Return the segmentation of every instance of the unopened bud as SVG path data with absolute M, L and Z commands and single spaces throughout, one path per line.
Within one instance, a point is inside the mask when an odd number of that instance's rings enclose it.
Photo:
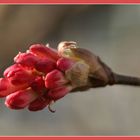
M 73 87 L 78 87 L 87 85 L 89 73 L 89 65 L 88 65 L 82 61 L 78 61 L 74 64 L 73 64 L 71 68 L 65 71 L 66 80 L 67 78 L 71 83 Z
M 4 97 L 12 93 L 18 91 L 16 90 L 21 90 L 27 88 L 29 86 L 28 83 L 21 84 L 17 85 L 13 85 L 8 79 L 9 78 L 0 78 L 0 97 Z
M 27 83 L 29 84 L 34 80 L 36 75 L 33 74 L 32 71 L 26 69 L 20 65 L 16 64 L 14 65 L 13 65 L 6 69 L 4 73 L 4 76 L 9 79 L 10 82 L 15 85 L 19 85 Z
M 28 109 L 31 111 L 38 111 L 43 109 L 50 103 L 50 99 L 46 99 L 43 95 L 43 97 L 40 97 L 38 98 L 34 101 L 30 103 Z
M 74 66 L 75 61 L 71 59 L 63 57 L 61 58 L 57 61 L 57 68 L 64 72 L 72 67 L 73 64 Z
M 30 87 L 40 95 L 44 94 L 45 90 L 46 92 L 47 90 L 45 86 L 45 82 L 43 78 L 44 77 L 38 77 L 40 76 L 36 77 L 36 79 L 31 83 Z
M 62 41 L 64 42 L 60 42 L 58 45 L 58 52 L 59 56 L 64 57 L 71 57 L 72 58 L 73 57 L 74 59 L 74 56 L 72 52 L 71 53 L 71 48 L 77 48 L 77 46 L 76 42 L 72 41 Z
M 29 51 L 38 56 L 42 58 L 45 57 L 46 59 L 46 57 L 51 59 L 55 61 L 57 61 L 59 58 L 57 51 L 57 50 L 54 49 L 49 47 L 47 44 L 47 46 L 40 44 L 34 44 L 36 45 L 32 45 L 29 50 Z
M 18 63 L 16 64 L 22 64 L 20 65 L 25 66 L 33 68 L 35 65 L 38 60 L 39 62 L 39 58 L 36 57 L 38 56 L 36 56 L 31 53 L 20 53 L 14 58 L 14 62 Z
M 68 83 L 68 80 L 67 80 L 62 72 L 56 69 L 52 71 L 46 75 L 45 80 L 45 84 L 46 88 L 53 89 L 51 88 L 56 88 L 65 84 Z
M 43 58 L 45 59 L 42 59 L 36 63 L 35 68 L 37 71 L 42 72 L 46 74 L 50 72 L 56 68 L 56 63 L 53 61 L 47 58 Z
M 70 91 L 74 88 L 70 85 L 65 86 L 67 85 L 59 87 L 49 90 L 49 91 L 47 95 L 49 98 L 55 101 L 63 97 L 70 92 Z
M 37 94 L 30 88 L 24 90 L 20 90 L 7 96 L 6 98 L 5 105 L 10 108 L 13 109 L 22 109 L 28 106 L 29 104 L 30 103 L 36 99 L 37 98 Z

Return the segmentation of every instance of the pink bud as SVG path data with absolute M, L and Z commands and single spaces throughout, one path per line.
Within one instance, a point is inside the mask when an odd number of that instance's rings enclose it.
M 57 51 L 55 49 L 51 48 L 48 46 L 47 46 L 40 44 L 35 44 L 30 47 L 30 52 L 31 52 L 36 55 L 40 57 L 45 57 L 46 59 L 46 57 L 56 61 L 57 59 L 58 61 L 59 57 Z
M 5 101 L 5 105 L 10 108 L 13 109 L 22 109 L 28 106 L 29 104 L 30 103 L 36 99 L 37 98 L 37 94 L 30 88 L 24 90 L 20 90 L 7 96 Z
M 23 66 L 25 66 L 31 68 L 35 68 L 36 70 L 40 72 L 47 73 L 54 69 L 56 67 L 56 63 L 51 59 L 47 58 L 40 58 L 36 56 L 31 53 L 19 53 L 14 59 L 16 63 L 21 64 Z
M 63 73 L 60 71 L 56 69 L 52 71 L 46 75 L 45 80 L 45 84 L 46 88 L 55 88 L 63 85 L 67 83 L 69 81 L 67 80 L 66 79 Z
M 26 83 L 19 85 L 14 85 L 7 79 L 9 78 L 0 78 L 0 97 L 4 97 L 18 90 L 24 89 L 28 87 L 29 85 Z
M 49 90 L 48 95 L 47 93 L 48 98 L 49 98 L 55 101 L 63 97 L 67 94 L 72 90 L 72 86 L 68 85 L 67 86 L 63 86 L 59 87 Z
M 8 77 L 12 76 L 15 71 L 19 71 L 21 69 L 20 66 L 21 65 L 15 64 L 9 67 L 5 70 L 3 75 L 6 77 Z
M 58 69 L 59 69 L 64 72 L 70 68 L 71 68 L 74 63 L 75 63 L 74 60 L 70 60 L 72 59 L 61 57 L 63 58 L 58 59 L 57 64 Z
M 30 86 L 33 90 L 42 95 L 47 89 L 46 90 L 45 84 L 45 80 L 44 82 L 43 77 L 37 77 L 31 84 Z
M 31 111 L 38 111 L 43 109 L 50 103 L 50 99 L 47 99 L 43 97 L 40 97 L 38 98 L 34 101 L 30 103 L 28 109 Z
M 5 91 L 7 89 L 9 85 L 8 84 L 8 80 L 5 78 L 0 78 L 0 92 Z
M 29 84 L 35 79 L 36 75 L 33 74 L 33 72 L 26 69 L 20 65 L 19 64 L 15 64 L 11 66 L 5 70 L 4 75 L 4 76 L 8 78 L 12 84 L 17 85 L 19 85 L 27 83 Z
M 14 62 L 15 62 L 22 65 L 22 66 L 33 67 L 34 67 L 37 61 L 39 61 L 39 57 L 38 59 L 37 56 L 36 56 L 31 53 L 20 53 L 14 58 Z
M 53 61 L 47 58 L 43 58 L 45 59 L 42 59 L 36 63 L 35 67 L 37 71 L 38 70 L 40 72 L 42 72 L 46 74 L 50 72 L 51 71 L 56 68 L 56 63 Z

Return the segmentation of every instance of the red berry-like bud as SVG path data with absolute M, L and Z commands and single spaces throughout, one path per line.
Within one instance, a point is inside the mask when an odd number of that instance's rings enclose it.
M 22 109 L 28 106 L 29 104 L 30 103 L 35 100 L 38 96 L 31 88 L 27 88 L 29 89 L 21 90 L 20 90 L 7 96 L 5 101 L 5 105 L 10 108 L 13 109 Z
M 52 89 L 50 89 L 47 95 L 49 98 L 55 101 L 63 97 L 67 94 L 73 89 L 71 85 L 66 85 L 68 86 L 63 86 Z
M 9 85 L 8 84 L 8 80 L 5 78 L 0 78 L 0 92 L 6 90 L 7 89 Z
M 57 64 L 57 68 L 64 72 L 70 68 L 71 68 L 74 63 L 75 63 L 74 60 L 72 60 L 68 58 L 63 57 L 59 59 L 58 58 Z
M 32 67 L 33 68 L 37 62 L 38 60 L 39 62 L 39 58 L 36 57 L 38 56 L 36 56 L 31 53 L 20 53 L 14 58 L 14 62 L 18 63 L 16 64 L 21 64 L 23 66 Z
M 9 77 L 12 75 L 14 75 L 15 71 L 19 71 L 21 69 L 20 65 L 16 64 L 13 65 L 9 67 L 4 71 L 3 75 L 8 78 Z
M 45 84 L 46 88 L 52 89 L 50 88 L 56 88 L 65 84 L 68 83 L 68 80 L 67 80 L 62 72 L 56 69 L 52 71 L 46 75 L 45 80 Z
M 43 93 L 47 91 L 47 90 L 45 86 L 45 80 L 44 82 L 43 77 L 38 77 L 31 83 L 30 87 L 40 95 L 45 94 Z
M 35 79 L 36 75 L 34 75 L 32 71 L 26 69 L 20 65 L 18 64 L 14 64 L 16 65 L 13 65 L 6 69 L 4 73 L 4 76 L 8 78 L 11 83 L 15 85 L 19 85 L 27 83 L 30 84 Z
M 29 51 L 36 55 L 42 58 L 42 57 L 45 58 L 43 57 L 47 58 L 46 57 L 56 61 L 60 58 L 59 57 L 57 52 L 58 51 L 54 49 L 49 47 L 50 46 L 46 46 L 41 44 L 34 44 L 36 45 L 32 45 L 29 50 L 31 50 Z
M 21 64 L 23 66 L 31 68 L 35 68 L 36 70 L 40 72 L 47 73 L 54 69 L 55 67 L 56 69 L 56 65 L 55 61 L 51 60 L 53 59 L 47 58 L 40 58 L 31 53 L 19 53 L 14 59 L 14 60 L 17 64 Z
M 24 89 L 28 87 L 29 85 L 26 83 L 19 85 L 21 84 L 17 85 L 13 85 L 8 79 L 9 78 L 0 78 L 0 97 L 4 97 L 18 90 Z
M 38 111 L 43 109 L 50 103 L 50 99 L 47 99 L 43 96 L 36 99 L 36 100 L 30 103 L 28 109 L 31 111 Z
M 0 97 L 4 97 L 8 95 L 11 91 L 9 91 L 9 86 L 10 84 L 7 78 L 0 78 Z
M 35 67 L 37 71 L 42 72 L 46 74 L 50 72 L 51 71 L 56 68 L 56 63 L 53 61 L 47 58 L 43 58 L 45 59 L 42 59 L 36 63 Z

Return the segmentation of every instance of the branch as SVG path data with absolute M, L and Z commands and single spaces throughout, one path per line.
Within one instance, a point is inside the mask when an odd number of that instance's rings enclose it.
M 140 78 L 138 77 L 128 76 L 114 73 L 114 84 L 127 85 L 140 86 Z

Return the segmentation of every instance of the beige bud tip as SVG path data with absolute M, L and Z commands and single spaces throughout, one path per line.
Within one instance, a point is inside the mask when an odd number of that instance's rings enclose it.
M 75 63 L 70 69 L 66 70 L 65 74 L 67 79 L 70 81 L 71 81 L 72 86 L 75 87 L 79 87 L 87 85 L 89 72 L 89 65 L 88 65 L 82 61 L 79 61 Z
M 60 42 L 58 45 L 58 54 L 61 56 L 68 57 L 73 56 L 72 51 L 71 53 L 71 48 L 74 48 L 72 49 L 77 48 L 77 43 L 73 41 L 63 41 L 64 42 Z

